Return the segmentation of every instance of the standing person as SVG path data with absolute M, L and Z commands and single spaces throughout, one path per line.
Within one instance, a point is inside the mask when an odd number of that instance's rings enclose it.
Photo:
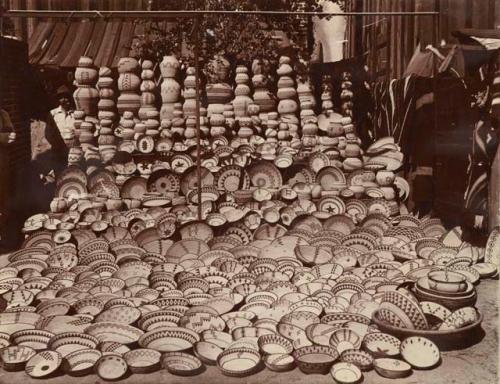
M 74 116 L 73 118 L 74 107 L 72 101 L 71 92 L 67 86 L 63 85 L 58 88 L 56 92 L 57 98 L 59 102 L 59 106 L 51 111 L 52 116 L 65 143 L 68 148 L 72 146 L 74 138 Z
M 322 11 L 336 14 L 335 16 L 323 17 L 321 18 L 317 16 L 313 17 L 313 30 L 315 42 L 311 60 L 312 62 L 331 63 L 342 61 L 344 58 L 344 44 L 346 41 L 345 36 L 347 25 L 347 17 L 340 14 L 345 13 L 339 1 L 335 0 L 321 0 L 317 3 L 322 6 Z

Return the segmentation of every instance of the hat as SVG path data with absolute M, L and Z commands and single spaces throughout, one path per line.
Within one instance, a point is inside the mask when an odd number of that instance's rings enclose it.
M 70 96 L 71 95 L 71 91 L 70 90 L 66 85 L 61 85 L 63 86 L 58 87 L 56 91 L 56 95 L 58 96 L 62 95 L 66 95 Z

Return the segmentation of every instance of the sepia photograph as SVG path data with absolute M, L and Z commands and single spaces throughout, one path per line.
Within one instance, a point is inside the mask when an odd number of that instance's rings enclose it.
M 0 384 L 161 384 L 495 384 L 500 382 L 498 325 L 500 254 L 500 8 L 499 0 L 0 0 Z

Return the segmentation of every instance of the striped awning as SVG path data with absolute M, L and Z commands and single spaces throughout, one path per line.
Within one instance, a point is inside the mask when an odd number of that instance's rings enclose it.
M 94 63 L 97 67 L 106 66 L 116 68 L 119 58 L 132 55 L 132 45 L 134 37 L 144 32 L 144 25 L 133 21 L 110 20 L 112 21 L 80 19 L 67 21 L 53 20 L 43 21 L 38 24 L 29 40 L 29 62 L 34 65 L 72 68 L 77 66 L 78 61 L 81 56 L 88 56 L 94 58 Z

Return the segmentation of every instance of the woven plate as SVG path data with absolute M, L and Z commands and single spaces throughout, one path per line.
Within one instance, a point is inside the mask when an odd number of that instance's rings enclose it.
M 96 182 L 90 190 L 90 193 L 94 194 L 98 196 L 110 198 L 119 198 L 120 196 L 120 190 L 116 184 L 114 182 L 101 180 L 101 181 Z
M 185 171 L 181 176 L 180 187 L 181 192 L 185 195 L 191 190 L 198 188 L 198 177 L 197 170 L 196 166 L 192 166 Z M 214 177 L 212 173 L 205 167 L 201 167 L 201 187 L 212 186 L 214 183 Z
M 346 210 L 346 206 L 343 200 L 338 197 L 334 196 L 327 196 L 322 198 L 321 198 L 319 202 L 317 203 L 317 207 L 319 211 L 326 212 L 332 215 L 344 214 Z
M 172 157 L 171 162 L 171 169 L 177 174 L 181 174 L 183 173 L 190 167 L 194 164 L 193 161 L 189 155 L 185 154 L 177 154 Z
M 144 154 L 150 153 L 154 150 L 155 146 L 154 138 L 150 136 L 144 135 L 142 135 L 136 139 L 136 148 L 142 153 L 146 153 Z
M 282 185 L 283 181 L 282 178 L 281 173 L 277 167 L 273 163 L 265 161 L 260 161 L 251 164 L 248 168 L 248 172 L 252 185 L 256 187 L 262 188 L 279 189 Z
M 162 170 L 155 171 L 151 174 L 147 182 L 147 188 L 148 192 L 155 192 L 160 193 L 164 195 L 170 192 L 178 192 L 180 189 L 180 177 L 172 171 L 164 169 L 160 169 Z
M 317 173 L 322 169 L 328 166 L 330 166 L 330 160 L 328 156 L 325 153 L 321 152 L 314 152 L 309 158 L 309 167 L 316 173 Z
M 83 184 L 80 179 L 68 178 L 62 181 L 57 187 L 55 192 L 55 196 L 62 198 L 78 197 L 79 196 L 87 193 L 86 184 Z
M 124 182 L 121 188 L 121 197 L 123 198 L 136 199 L 140 200 L 147 191 L 146 183 L 146 179 L 139 177 L 133 177 Z
M 80 167 L 76 166 L 69 166 L 66 168 L 58 175 L 56 183 L 58 185 L 59 185 L 66 181 L 64 180 L 71 179 L 79 181 L 82 185 L 87 185 L 87 176 L 83 170 Z
M 235 165 L 229 165 L 222 168 L 216 173 L 215 178 L 215 184 L 219 190 L 233 192 L 237 190 L 248 189 L 250 186 L 250 179 L 246 171 L 242 167 Z
M 329 166 L 324 168 L 317 174 L 316 179 L 317 183 L 320 184 L 323 190 L 332 190 L 340 188 L 341 186 L 346 187 L 346 179 L 344 174 L 340 168 L 333 166 Z

